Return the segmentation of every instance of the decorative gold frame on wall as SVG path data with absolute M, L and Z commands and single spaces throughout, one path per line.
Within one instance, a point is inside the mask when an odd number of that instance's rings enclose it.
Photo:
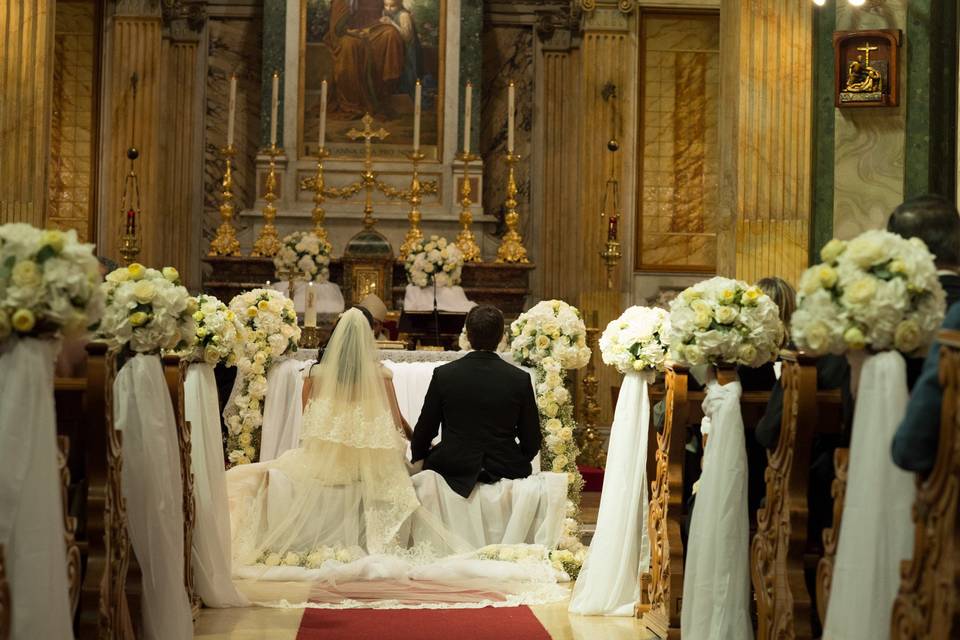
M 443 159 L 444 127 L 444 106 L 446 89 L 447 12 L 448 0 L 437 0 L 439 4 L 440 24 L 438 72 L 437 123 L 437 145 L 421 145 L 421 151 L 426 151 L 424 162 L 439 164 Z M 298 55 L 297 118 L 298 123 L 297 140 L 297 160 L 312 159 L 316 160 L 316 156 L 305 154 L 305 105 L 304 101 L 305 91 L 306 0 L 300 0 L 300 15 Z M 363 144 L 357 145 L 358 152 L 357 156 L 349 155 L 339 155 L 335 153 L 337 146 L 353 143 L 343 142 L 332 143 L 328 138 L 325 147 L 329 153 L 327 160 L 336 161 L 358 161 L 363 159 Z M 407 162 L 407 147 L 398 147 L 396 156 L 373 155 L 374 161 L 384 161 Z

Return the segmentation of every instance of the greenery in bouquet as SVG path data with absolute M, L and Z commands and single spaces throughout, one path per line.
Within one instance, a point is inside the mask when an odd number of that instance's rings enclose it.
M 670 339 L 671 356 L 674 360 L 693 366 L 708 364 L 713 365 L 738 365 L 758 367 L 775 359 L 783 342 L 784 330 L 777 305 L 759 288 L 740 281 L 717 277 L 699 283 L 683 291 L 670 305 Z
M 822 262 L 805 271 L 800 280 L 797 309 L 791 320 L 791 333 L 797 347 L 813 354 L 842 354 L 849 350 L 869 349 L 875 352 L 894 349 L 908 355 L 924 352 L 932 342 L 945 314 L 945 294 L 939 281 L 933 255 L 919 238 L 907 239 L 886 231 L 871 230 L 848 242 L 832 239 L 821 251 Z
M 223 363 L 233 367 L 237 361 L 235 353 L 237 338 L 236 316 L 225 304 L 215 297 L 200 293 L 196 298 L 197 311 L 192 315 L 196 325 L 197 341 L 188 357 L 191 361 L 207 363 L 212 366 Z
M 102 286 L 106 296 L 106 309 L 98 331 L 111 347 L 135 353 L 156 354 L 162 350 L 185 351 L 191 350 L 196 341 L 196 325 L 193 315 L 197 310 L 196 301 L 181 283 L 178 271 L 172 267 L 165 267 L 161 270 L 145 267 L 137 262 L 108 273 Z
M 104 296 L 99 286 L 101 280 L 98 261 L 93 254 L 93 246 L 78 242 L 75 231 L 41 230 L 24 223 L 0 224 L 0 342 L 12 335 L 24 337 L 53 337 L 59 335 L 70 337 L 85 333 L 89 326 L 98 322 L 103 312 Z
M 551 300 L 540 302 L 513 322 L 510 329 L 510 347 L 514 360 L 523 366 L 536 367 L 535 392 L 544 439 L 541 454 L 541 466 L 544 470 L 567 474 L 568 480 L 567 516 L 558 549 L 569 551 L 574 560 L 583 558 L 583 546 L 579 540 L 577 519 L 583 480 L 575 463 L 579 452 L 574 436 L 577 426 L 573 416 L 573 398 L 566 386 L 566 371 L 583 367 L 589 362 L 591 352 L 586 343 L 586 329 L 579 310 L 563 301 Z
M 427 240 L 422 240 L 411 247 L 405 262 L 405 269 L 410 283 L 418 287 L 427 287 L 435 281 L 438 287 L 455 286 L 460 283 L 462 268 L 464 261 L 463 254 L 456 245 L 437 235 L 433 235 Z
M 602 358 L 604 363 L 615 367 L 622 373 L 646 371 L 663 371 L 669 350 L 669 313 L 664 309 L 635 306 L 629 308 L 618 318 L 610 322 L 601 336 L 599 343 Z
M 267 372 L 277 360 L 297 350 L 300 334 L 293 302 L 277 291 L 266 289 L 257 289 L 235 296 L 228 309 L 234 314 L 238 338 L 234 355 L 239 377 L 239 390 L 226 412 L 227 440 L 227 456 L 230 465 L 247 464 L 258 460 L 263 416 L 263 404 L 267 389 Z
M 286 274 L 304 274 L 309 281 L 320 282 L 326 282 L 329 278 L 329 267 L 331 260 L 332 246 L 328 241 L 323 240 L 312 231 L 296 231 L 283 238 L 281 247 L 274 259 L 274 266 L 279 278 L 284 278 Z

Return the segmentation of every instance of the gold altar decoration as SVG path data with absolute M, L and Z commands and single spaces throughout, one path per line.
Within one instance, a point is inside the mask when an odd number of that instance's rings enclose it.
M 299 347 L 303 349 L 317 349 L 320 345 L 320 328 L 316 326 L 311 327 L 305 326 L 301 326 L 301 336 L 299 342 Z
M 313 233 L 324 242 L 328 242 L 328 235 L 324 225 L 325 219 L 325 212 L 323 205 L 326 198 L 325 193 L 324 168 L 324 160 L 329 154 L 325 148 L 319 148 L 318 153 L 317 166 L 313 186 L 314 195 L 313 199 L 314 205 L 312 212 L 312 218 L 314 225 Z
M 134 162 L 139 156 L 139 152 L 136 148 L 132 147 L 127 150 L 127 156 L 130 161 L 130 170 L 125 178 L 121 200 L 121 215 L 123 222 L 123 228 L 120 239 L 119 253 L 121 257 L 122 266 L 127 266 L 136 261 L 140 253 L 142 244 L 141 229 L 142 225 L 140 219 L 141 215 L 139 181 L 134 169 Z
M 576 434 L 577 445 L 580 450 L 579 460 L 590 467 L 605 468 L 606 454 L 602 449 L 602 440 L 597 433 L 597 420 L 600 412 L 600 408 L 597 398 L 597 392 L 599 384 L 595 362 L 595 357 L 600 351 L 598 342 L 600 331 L 596 326 L 598 322 L 598 314 L 594 312 L 592 318 L 592 327 L 586 328 L 586 339 L 587 345 L 591 350 L 591 356 L 585 369 L 581 383 L 583 391 L 583 400 L 580 424 Z
M 838 31 L 833 35 L 835 66 L 835 107 L 889 107 L 898 105 L 898 90 L 899 86 L 898 65 L 899 49 L 902 37 L 901 30 Z
M 288 285 L 288 297 L 292 302 L 294 299 L 296 288 L 296 283 L 302 280 L 306 281 L 309 279 L 305 273 L 293 271 L 277 271 L 276 274 L 279 279 L 287 281 Z
M 612 289 L 614 285 L 613 274 L 622 256 L 621 245 L 618 239 L 618 224 L 620 216 L 619 199 L 619 182 L 614 176 L 607 180 L 601 207 L 600 217 L 607 220 L 607 236 L 605 244 L 599 255 L 606 265 L 607 277 L 607 287 Z M 608 204 L 607 195 L 612 192 L 613 208 L 608 212 Z
M 274 222 L 277 212 L 274 202 L 277 198 L 276 191 L 277 182 L 275 160 L 279 150 L 274 143 L 267 149 L 270 158 L 269 169 L 266 179 L 266 192 L 264 196 L 265 204 L 263 211 L 264 224 L 253 246 L 252 257 L 272 257 L 280 250 L 281 244 Z
M 418 151 L 413 151 L 409 156 L 413 164 L 413 169 L 410 188 L 408 194 L 408 201 L 410 205 L 410 210 L 408 216 L 409 228 L 399 251 L 398 259 L 402 261 L 409 255 L 413 247 L 423 239 L 423 233 L 420 227 L 421 216 L 420 205 L 422 201 L 421 183 L 419 177 L 419 163 L 425 158 L 424 154 Z
M 454 241 L 463 254 L 464 262 L 482 262 L 481 252 L 471 228 L 473 217 L 470 209 L 472 202 L 471 193 L 472 189 L 470 184 L 469 167 L 470 162 L 477 160 L 478 156 L 467 153 L 462 153 L 457 157 L 463 164 L 463 176 L 460 197 L 461 212 L 459 218 L 461 230 Z
M 517 204 L 516 198 L 517 192 L 514 166 L 520 159 L 519 155 L 509 152 L 506 156 L 506 161 L 509 167 L 505 206 L 507 211 L 505 220 L 507 231 L 502 240 L 496 259 L 496 263 L 511 263 L 528 264 L 527 250 L 523 245 L 521 236 L 518 230 L 519 224 L 519 215 L 516 210 Z
M 232 158 L 236 153 L 235 147 L 231 144 L 222 149 L 225 160 L 225 171 L 221 182 L 222 189 L 221 196 L 222 202 L 219 208 L 221 222 L 211 243 L 208 254 L 210 256 L 240 256 L 240 245 L 233 222 L 235 211 L 233 202 L 234 196 L 232 192 L 233 183 L 232 170 Z
M 391 134 L 382 127 L 375 131 L 372 127 L 374 120 L 368 112 L 362 119 L 364 127 L 362 131 L 352 128 L 346 134 L 352 140 L 364 139 L 365 154 L 363 171 L 361 175 L 361 179 L 365 193 L 365 199 L 363 223 L 365 229 L 371 229 L 376 225 L 376 220 L 373 216 L 372 194 L 376 184 L 376 177 L 373 171 L 372 154 L 372 140 L 377 139 L 382 141 Z

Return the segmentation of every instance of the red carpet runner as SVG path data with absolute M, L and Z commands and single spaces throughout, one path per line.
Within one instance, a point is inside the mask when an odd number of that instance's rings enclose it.
M 551 640 L 549 635 L 528 607 L 487 608 L 477 609 L 417 610 L 404 609 L 390 610 L 356 609 L 342 610 L 306 609 L 296 640 Z

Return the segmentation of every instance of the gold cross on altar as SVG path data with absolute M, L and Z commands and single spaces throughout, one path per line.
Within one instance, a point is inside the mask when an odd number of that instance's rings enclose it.
M 346 136 L 352 140 L 364 139 L 365 150 L 364 169 L 361 175 L 362 183 L 365 189 L 365 201 L 363 223 L 365 228 L 372 229 L 376 222 L 373 216 L 372 194 L 376 181 L 376 177 L 373 171 L 372 152 L 372 139 L 383 140 L 391 134 L 383 128 L 375 131 L 372 127 L 374 119 L 368 112 L 361 120 L 364 126 L 363 132 L 351 127 Z
M 368 112 L 361 120 L 364 126 L 362 132 L 352 127 L 345 135 L 352 140 L 356 140 L 363 138 L 365 142 L 365 149 L 369 155 L 370 144 L 373 139 L 383 140 L 391 134 L 382 127 L 376 131 L 371 128 L 374 121 L 371 115 Z
M 879 50 L 879 46 L 872 46 L 868 41 L 865 45 L 856 49 L 858 51 L 865 52 L 865 58 L 864 62 L 865 66 L 869 67 L 870 63 L 870 52 Z

